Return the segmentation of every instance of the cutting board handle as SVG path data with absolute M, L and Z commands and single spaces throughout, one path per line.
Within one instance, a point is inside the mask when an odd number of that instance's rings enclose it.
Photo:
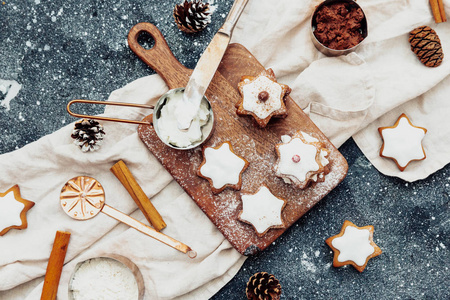
M 160 75 L 169 87 L 171 89 L 181 87 L 185 87 L 189 79 L 189 77 L 192 71 L 181 64 L 175 57 L 171 51 L 163 35 L 154 24 L 142 22 L 144 23 L 139 23 L 132 27 L 128 35 L 128 43 L 131 50 L 143 61 Z M 153 47 L 149 49 L 146 49 L 139 44 L 138 39 L 140 35 L 145 32 L 149 34 L 154 39 L 155 43 Z

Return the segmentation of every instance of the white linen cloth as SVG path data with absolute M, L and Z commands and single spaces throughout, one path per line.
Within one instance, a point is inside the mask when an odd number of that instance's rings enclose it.
M 0 290 L 9 289 L 43 275 L 56 230 L 72 231 L 72 235 L 58 295 L 59 299 L 67 298 L 67 280 L 75 264 L 85 258 L 112 252 L 127 256 L 140 267 L 146 281 L 146 299 L 205 299 L 212 295 L 236 273 L 245 258 L 237 253 L 167 173 L 139 140 L 135 125 L 104 123 L 107 136 L 99 152 L 84 154 L 71 144 L 70 134 L 73 124 L 19 150 L 0 156 L 0 187 L 2 191 L 17 183 L 21 188 L 22 196 L 37 203 L 28 214 L 29 228 L 21 231 L 14 230 L 0 238 Z M 439 33 L 445 54 L 450 48 L 450 27 L 448 23 L 435 25 L 427 0 L 358 0 L 367 15 L 369 26 L 369 36 L 355 53 L 340 57 L 326 57 L 315 49 L 310 39 L 310 18 L 315 6 L 321 2 L 288 0 L 274 2 L 270 0 L 250 0 L 234 32 L 233 40 L 246 46 L 264 66 L 273 68 L 280 82 L 289 84 L 293 90 L 292 97 L 337 147 L 352 136 L 363 152 L 380 172 L 412 181 L 426 177 L 449 162 L 450 156 L 448 135 L 450 130 L 450 120 L 447 116 L 450 91 L 449 84 L 450 63 L 447 57 L 439 68 L 425 68 L 411 51 L 408 41 L 409 30 L 422 25 L 429 25 Z M 194 260 L 135 231 L 102 214 L 91 220 L 81 222 L 71 219 L 63 213 L 58 202 L 60 189 L 67 180 L 77 175 L 86 174 L 98 179 L 105 187 L 107 195 L 106 203 L 141 220 L 146 221 L 125 190 L 108 170 L 119 158 L 125 161 L 168 224 L 165 233 L 189 245 L 198 252 L 198 258 Z M 376 128 L 382 126 L 391 126 L 404 111 L 414 124 L 429 129 L 423 143 L 428 156 L 424 161 L 412 163 L 404 172 L 400 172 L 392 161 L 378 157 L 381 141 Z M 159 77 L 155 75 L 140 79 L 113 93 L 109 100 L 145 103 L 165 92 L 167 88 Z M 110 116 L 140 119 L 149 112 L 128 108 L 107 108 L 105 113 Z M 19 298 L 38 299 L 43 285 L 39 283 L 33 291 L 20 287 L 7 294 Z M 446 12 L 449 17 L 450 0 L 445 0 Z
M 351 136 L 368 159 L 383 174 L 399 177 L 409 182 L 425 178 L 450 162 L 450 119 L 447 115 L 450 111 L 450 84 L 450 22 L 435 24 L 428 0 L 360 0 L 356 2 L 364 9 L 368 22 L 368 37 L 354 53 L 339 57 L 327 57 L 316 50 L 310 39 L 310 19 L 315 7 L 323 1 L 276 1 L 263 0 L 249 2 L 233 35 L 233 41 L 243 43 L 266 68 L 271 67 L 280 82 L 289 84 L 292 89 L 291 96 L 338 148 Z M 429 129 L 423 141 L 427 158 L 423 161 L 412 163 L 401 173 L 393 161 L 379 156 L 382 143 L 377 127 L 392 126 L 402 113 L 406 113 L 414 125 Z M 440 37 L 445 56 L 442 65 L 436 68 L 429 68 L 422 65 L 410 48 L 408 39 L 410 30 L 426 24 L 434 29 Z M 446 13 L 450 17 L 450 0 L 444 0 Z
M 0 191 L 4 191 L 15 184 L 19 185 L 22 197 L 37 203 L 28 213 L 28 228 L 24 230 L 12 230 L 0 238 L 0 291 L 10 289 L 20 284 L 44 275 L 56 231 L 61 230 L 72 232 L 58 292 L 58 299 L 67 299 L 69 278 L 77 263 L 91 257 L 97 257 L 113 253 L 125 256 L 138 266 L 145 280 L 145 299 L 207 299 L 215 293 L 233 277 L 246 258 L 237 252 L 161 165 L 140 140 L 137 133 L 137 125 L 104 122 L 106 136 L 100 150 L 92 153 L 82 153 L 72 142 L 70 135 L 73 129 L 71 124 L 19 150 L 0 156 Z M 77 221 L 67 216 L 60 207 L 59 194 L 66 181 L 76 176 L 87 175 L 95 178 L 104 186 L 107 204 L 143 222 L 147 221 L 125 189 L 108 169 L 119 159 L 123 159 L 168 225 L 162 232 L 188 245 L 198 253 L 197 258 L 193 259 L 101 213 L 91 220 Z M 158 97 L 167 91 L 167 86 L 157 74 L 139 79 L 112 93 L 109 100 L 139 103 L 155 103 Z M 108 107 L 105 112 L 108 116 L 140 120 L 150 112 L 143 109 Z M 27 295 L 28 290 L 21 289 L 0 295 L 0 299 L 40 299 L 44 279 Z

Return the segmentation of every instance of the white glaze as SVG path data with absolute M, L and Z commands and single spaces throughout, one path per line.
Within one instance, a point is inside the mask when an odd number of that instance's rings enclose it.
M 5 197 L 0 197 L 0 231 L 8 227 L 13 226 L 18 226 L 22 225 L 22 221 L 20 217 L 20 213 L 21 213 L 25 206 L 24 204 L 20 202 L 15 199 L 13 191 L 11 191 L 4 196 Z
M 206 162 L 199 170 L 202 175 L 211 179 L 215 189 L 220 189 L 228 184 L 233 185 L 238 183 L 240 179 L 240 174 L 245 166 L 245 161 L 234 153 L 232 152 L 228 143 L 224 143 L 217 149 L 209 147 L 205 149 L 204 154 Z
M 280 157 L 279 162 L 277 166 L 277 175 L 292 176 L 296 178 L 300 181 L 305 181 L 307 173 L 311 171 L 319 171 L 319 165 L 316 161 L 317 149 L 314 145 L 306 144 L 299 138 L 292 138 L 289 142 L 285 143 L 278 148 Z M 295 155 L 299 155 L 301 159 L 298 163 L 293 162 L 292 157 Z
M 283 225 L 281 217 L 281 211 L 285 202 L 283 201 L 273 195 L 267 187 L 263 186 L 258 190 L 258 192 L 252 195 L 243 195 L 241 196 L 243 203 L 243 211 L 239 218 L 250 223 L 255 227 L 256 231 L 260 234 L 264 233 L 269 227 L 274 226 Z
M 263 119 L 267 118 L 271 113 L 281 108 L 281 101 L 283 101 L 281 98 L 282 89 L 280 84 L 276 83 L 264 76 L 259 76 L 254 80 L 250 83 L 243 86 L 243 108 L 248 111 L 253 112 L 258 118 Z M 269 98 L 265 101 L 260 101 L 258 98 L 259 93 L 263 91 L 268 92 Z
M 425 135 L 425 130 L 411 126 L 406 117 L 402 116 L 396 128 L 388 128 L 382 129 L 382 134 L 384 141 L 384 148 L 382 152 L 383 156 L 394 158 L 401 167 L 405 167 L 410 161 L 422 159 L 425 157 L 421 142 Z
M 301 133 L 306 142 L 318 142 L 320 141 L 309 134 L 305 133 L 306 132 L 301 131 Z
M 209 111 L 207 101 L 202 101 L 199 109 L 188 130 L 185 131 L 178 128 L 178 120 L 175 113 L 176 109 L 183 101 L 182 92 L 177 92 L 170 95 L 170 98 L 167 102 L 161 109 L 161 115 L 158 121 L 158 125 L 159 135 L 162 140 L 170 144 L 180 147 L 186 147 L 201 140 L 203 136 L 202 131 L 202 127 L 208 122 L 209 116 Z
M 365 264 L 368 257 L 369 256 L 374 253 L 375 249 L 370 243 L 369 236 L 370 238 L 370 231 L 367 229 L 361 229 L 351 226 L 347 226 L 344 232 L 343 236 L 333 239 L 332 242 L 333 247 L 339 250 L 339 254 L 337 260 L 340 262 L 344 262 L 349 260 L 355 262 L 358 266 L 362 266 Z

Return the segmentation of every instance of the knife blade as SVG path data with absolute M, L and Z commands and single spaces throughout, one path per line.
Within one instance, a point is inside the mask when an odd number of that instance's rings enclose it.
M 175 111 L 179 130 L 188 130 L 193 119 L 196 115 L 199 109 L 201 101 L 222 59 L 231 38 L 232 31 L 244 8 L 249 0 L 236 0 L 233 5 L 223 25 L 212 39 L 210 43 L 201 56 L 188 82 L 183 95 L 183 99 L 177 107 Z

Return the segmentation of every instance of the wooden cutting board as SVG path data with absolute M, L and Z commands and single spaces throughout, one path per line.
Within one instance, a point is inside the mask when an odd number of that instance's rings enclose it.
M 272 119 L 266 128 L 259 128 L 250 116 L 236 116 L 235 103 L 239 100 L 240 96 L 237 90 L 237 84 L 243 75 L 255 76 L 265 68 L 241 44 L 230 44 L 220 66 L 206 92 L 206 96 L 212 104 L 215 120 L 215 128 L 213 134 L 204 146 L 216 146 L 225 141 L 230 141 L 236 153 L 249 161 L 249 167 L 243 174 L 241 191 L 227 189 L 216 195 L 212 193 L 209 182 L 195 175 L 203 159 L 201 147 L 188 150 L 178 150 L 170 148 L 159 140 L 153 127 L 149 125 L 139 125 L 138 130 L 139 136 L 144 143 L 222 233 L 239 252 L 245 255 L 251 255 L 263 250 L 268 246 L 344 179 L 347 173 L 348 167 L 346 160 L 327 138 L 289 96 L 286 100 L 288 115 L 285 119 Z M 292 135 L 299 130 L 310 133 L 319 138 L 331 152 L 329 156 L 331 170 L 324 182 L 315 184 L 304 190 L 297 189 L 275 176 L 273 168 L 277 158 L 275 147 L 282 135 Z M 159 74 L 171 89 L 185 86 L 192 71 L 179 63 L 173 55 L 160 31 L 153 24 L 141 23 L 131 29 L 128 39 L 130 47 L 139 57 Z M 243 207 L 239 192 L 255 193 L 264 182 L 274 195 L 287 200 L 287 204 L 281 214 L 287 228 L 269 230 L 264 236 L 258 237 L 253 227 L 236 219 Z M 136 40 L 143 31 L 149 33 L 155 40 L 154 47 L 147 50 L 141 47 Z M 148 115 L 144 120 L 151 121 L 152 115 Z

